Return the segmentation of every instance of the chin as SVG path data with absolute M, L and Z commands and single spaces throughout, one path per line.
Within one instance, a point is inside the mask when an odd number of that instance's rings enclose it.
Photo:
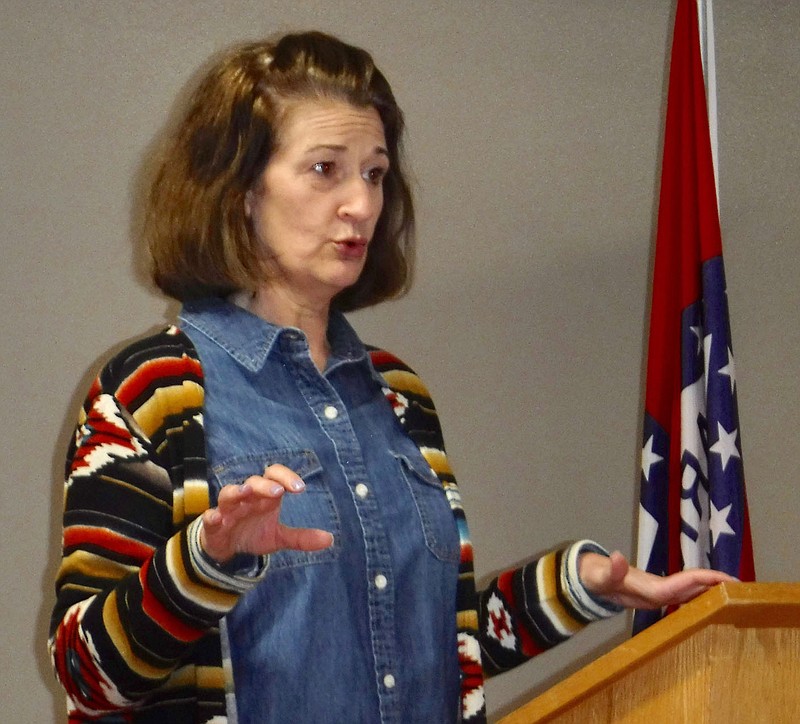
M 347 270 L 347 272 L 336 276 L 330 280 L 331 286 L 337 289 L 337 293 L 353 286 L 359 279 L 363 271 L 363 265 L 356 269 Z

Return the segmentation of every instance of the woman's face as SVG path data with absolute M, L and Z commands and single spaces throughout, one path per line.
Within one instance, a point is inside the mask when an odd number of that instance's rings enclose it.
M 324 100 L 308 100 L 290 103 L 279 128 L 275 151 L 255 185 L 245 196 L 245 210 L 268 261 L 268 278 L 263 282 L 273 292 L 278 286 L 301 302 L 327 304 L 339 292 L 356 282 L 364 266 L 368 248 L 383 205 L 383 179 L 390 165 L 382 121 L 374 107 L 360 108 L 344 102 Z

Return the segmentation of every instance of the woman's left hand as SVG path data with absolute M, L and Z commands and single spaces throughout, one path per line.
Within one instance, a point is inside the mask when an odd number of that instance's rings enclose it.
M 684 603 L 720 583 L 737 580 L 723 572 L 707 569 L 689 569 L 664 577 L 655 575 L 632 566 L 621 552 L 614 552 L 608 557 L 595 553 L 587 553 L 581 555 L 579 563 L 579 575 L 585 587 L 592 593 L 627 608 L 653 609 Z

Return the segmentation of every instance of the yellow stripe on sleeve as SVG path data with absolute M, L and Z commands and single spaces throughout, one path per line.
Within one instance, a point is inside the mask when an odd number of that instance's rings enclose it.
M 540 592 L 540 603 L 543 611 L 556 629 L 564 635 L 570 635 L 582 629 L 583 625 L 570 615 L 558 597 L 557 592 L 557 584 L 561 573 L 557 569 L 557 559 L 555 553 L 549 553 L 538 560 L 536 573 L 537 579 L 537 587 Z
M 478 618 L 476 610 L 463 610 L 457 612 L 457 627 L 461 630 L 466 629 L 474 631 L 477 631 L 478 627 Z
M 418 396 L 429 397 L 429 392 L 420 378 L 414 373 L 402 370 L 393 369 L 382 373 L 382 376 L 393 390 L 403 392 L 409 392 Z
M 209 508 L 210 502 L 208 483 L 204 480 L 190 479 L 183 482 L 183 504 L 185 517 L 195 517 L 199 515 Z
M 114 646 L 129 668 L 142 677 L 154 680 L 162 679 L 167 676 L 172 667 L 159 668 L 145 661 L 135 654 L 131 648 L 128 636 L 123 627 L 119 618 L 117 604 L 117 592 L 112 590 L 104 604 L 103 611 L 103 621 L 107 632 Z
M 419 447 L 423 456 L 435 473 L 440 476 L 444 475 L 453 476 L 453 472 L 446 455 L 442 450 L 436 448 L 426 447 Z
M 119 580 L 138 570 L 138 566 L 130 565 L 125 565 L 96 554 L 82 550 L 77 550 L 62 559 L 57 578 L 59 580 L 70 575 L 76 575 L 94 578 L 101 578 L 109 580 Z
M 171 689 L 192 686 L 202 689 L 215 689 L 224 690 L 225 686 L 225 679 L 223 667 L 187 665 L 179 668 L 170 676 L 167 682 L 163 685 L 163 689 Z
M 238 600 L 238 595 L 220 590 L 209 585 L 198 584 L 190 578 L 185 568 L 180 546 L 180 538 L 174 535 L 167 543 L 166 550 L 167 565 L 176 585 L 181 591 L 182 595 L 203 607 L 213 609 L 222 614 L 227 613 L 235 604 Z
M 189 408 L 202 407 L 204 395 L 203 388 L 195 382 L 185 379 L 182 384 L 159 388 L 154 393 L 134 414 L 134 418 L 137 424 L 148 438 L 163 425 L 166 417 L 170 415 L 176 415 Z

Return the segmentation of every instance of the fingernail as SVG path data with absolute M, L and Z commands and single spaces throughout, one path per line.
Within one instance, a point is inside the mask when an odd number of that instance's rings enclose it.
M 251 487 L 249 483 L 245 483 L 240 486 L 240 493 L 242 494 L 246 494 L 250 492 L 251 488 Z
M 291 487 L 293 490 L 298 492 L 303 490 L 305 488 L 305 484 L 303 480 L 298 478 L 291 483 Z
M 283 491 L 284 490 L 282 486 L 278 484 L 275 484 L 271 489 L 270 493 L 274 496 L 280 495 Z

